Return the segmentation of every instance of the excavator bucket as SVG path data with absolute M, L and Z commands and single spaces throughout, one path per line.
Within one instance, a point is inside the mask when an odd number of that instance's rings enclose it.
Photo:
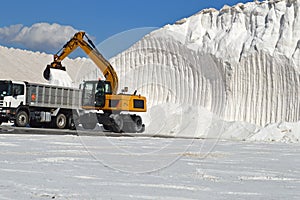
M 49 81 L 51 72 L 51 69 L 56 69 L 66 71 L 66 68 L 63 66 L 58 66 L 58 65 L 55 67 L 54 67 L 51 65 L 47 65 L 43 73 L 43 77 L 47 80 Z

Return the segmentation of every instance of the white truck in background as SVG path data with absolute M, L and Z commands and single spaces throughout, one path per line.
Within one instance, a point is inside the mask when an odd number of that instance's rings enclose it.
M 4 122 L 13 122 L 18 127 L 24 127 L 30 125 L 30 127 L 45 127 L 63 129 L 65 128 L 76 129 L 75 119 L 74 118 L 78 116 L 78 110 L 80 109 L 82 93 L 79 89 L 48 85 L 46 84 L 37 84 L 20 81 L 4 80 L 0 80 L 0 125 Z

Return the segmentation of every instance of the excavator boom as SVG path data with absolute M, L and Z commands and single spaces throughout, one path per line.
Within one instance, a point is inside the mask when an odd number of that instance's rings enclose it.
M 63 59 L 64 59 L 78 47 L 80 47 L 92 60 L 102 72 L 107 81 L 111 82 L 112 94 L 116 94 L 118 90 L 118 77 L 115 71 L 111 65 L 103 56 L 97 49 L 96 47 L 90 39 L 86 36 L 85 32 L 77 32 L 63 47 L 58 53 L 60 54 L 54 54 L 54 60 L 51 64 L 47 66 L 44 72 L 44 78 L 49 81 L 50 75 L 50 70 L 51 68 L 56 69 L 65 70 L 61 63 Z M 87 41 L 84 40 L 84 37 L 86 37 Z

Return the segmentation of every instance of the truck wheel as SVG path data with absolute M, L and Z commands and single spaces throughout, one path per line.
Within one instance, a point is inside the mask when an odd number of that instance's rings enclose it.
M 64 129 L 66 127 L 67 123 L 67 116 L 66 118 L 65 114 L 61 113 L 56 117 L 55 122 L 56 128 L 60 129 Z
M 73 117 L 69 117 L 69 122 L 68 126 L 70 130 L 76 130 L 76 125 L 74 121 Z
M 71 130 L 76 130 L 76 126 L 79 124 L 78 121 L 78 116 L 76 115 L 70 115 L 69 117 L 68 128 Z
M 29 118 L 28 114 L 24 111 L 19 111 L 16 116 L 15 125 L 18 127 L 25 127 L 29 122 Z

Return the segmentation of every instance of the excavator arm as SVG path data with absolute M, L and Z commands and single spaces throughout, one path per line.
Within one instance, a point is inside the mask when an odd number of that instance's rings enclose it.
M 51 68 L 56 69 L 65 70 L 61 63 L 64 58 L 65 58 L 76 49 L 79 47 L 88 55 L 101 71 L 106 79 L 107 82 L 108 80 L 111 84 L 112 92 L 112 94 L 117 94 L 118 88 L 118 77 L 115 71 L 111 65 L 103 56 L 97 49 L 96 47 L 90 39 L 86 36 L 85 32 L 77 32 L 63 47 L 58 53 L 54 55 L 54 61 L 49 65 L 47 65 L 47 67 L 44 72 L 44 78 L 48 80 L 49 80 L 50 76 L 50 70 Z M 84 39 L 86 37 L 87 41 Z

